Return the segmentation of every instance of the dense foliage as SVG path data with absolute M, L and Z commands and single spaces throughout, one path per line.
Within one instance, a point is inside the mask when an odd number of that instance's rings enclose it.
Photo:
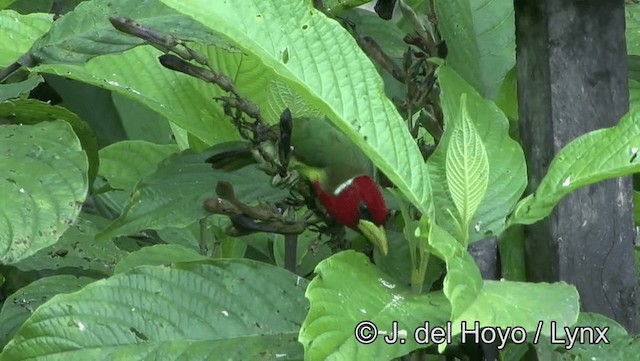
M 619 325 L 600 315 L 580 313 L 577 289 L 563 282 L 551 284 L 525 282 L 522 227 L 547 217 L 562 198 L 576 189 L 609 178 L 640 172 L 640 113 L 636 112 L 640 83 L 633 65 L 640 63 L 639 8 L 630 4 L 627 19 L 631 109 L 617 126 L 583 135 L 562 149 L 534 193 L 525 196 L 527 181 L 525 157 L 518 141 L 513 1 L 451 0 L 423 1 L 399 0 L 393 18 L 387 21 L 355 1 L 303 1 L 116 0 L 58 1 L 0 0 L 0 101 L 0 194 L 3 204 L 0 220 L 0 360 L 205 360 L 388 360 L 399 358 L 465 359 L 474 353 L 462 344 L 461 326 L 475 323 L 509 333 L 499 337 L 500 346 L 502 360 L 519 360 L 531 354 L 543 359 L 634 358 L 640 345 Z M 312 199 L 307 180 L 283 157 L 278 123 L 284 110 L 319 123 L 318 134 L 334 128 L 374 164 L 391 216 L 387 222 L 388 256 L 373 250 L 360 233 L 337 226 Z M 484 281 L 467 246 L 492 236 L 499 237 L 504 279 Z M 581 325 L 608 327 L 609 345 L 577 345 L 569 350 L 551 340 L 565 340 Z M 451 328 L 451 344 L 420 344 L 413 339 L 413 330 L 426 324 Z M 374 323 L 379 336 L 369 344 L 359 343 L 353 331 L 368 339 Z M 403 342 L 384 343 L 395 327 Z M 221 166 L 212 166 L 210 159 L 224 160 Z M 385 18 L 389 9 L 377 9 Z

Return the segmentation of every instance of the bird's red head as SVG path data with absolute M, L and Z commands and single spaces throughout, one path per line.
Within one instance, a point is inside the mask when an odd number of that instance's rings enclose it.
M 384 225 L 388 217 L 388 211 L 384 200 L 378 186 L 371 177 L 365 175 L 355 177 L 340 185 L 333 194 L 326 192 L 316 180 L 312 184 L 314 189 L 321 203 L 326 208 L 328 213 L 337 222 L 354 230 L 357 226 L 359 221 L 364 218 L 380 226 Z

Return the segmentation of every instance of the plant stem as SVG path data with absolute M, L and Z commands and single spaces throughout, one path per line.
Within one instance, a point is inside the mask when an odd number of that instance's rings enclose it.
M 289 270 L 290 272 L 294 273 L 296 272 L 297 256 L 297 242 L 298 234 L 287 234 L 283 237 L 285 237 L 284 259 L 284 263 L 285 269 Z
M 208 240 L 210 232 L 209 233 L 207 218 L 204 218 L 199 221 L 200 225 L 200 234 L 199 245 L 200 253 L 205 256 L 208 255 Z

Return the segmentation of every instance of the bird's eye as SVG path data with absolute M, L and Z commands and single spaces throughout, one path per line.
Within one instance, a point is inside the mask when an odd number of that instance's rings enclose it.
M 361 200 L 358 205 L 358 213 L 359 219 L 368 220 L 366 221 L 374 222 L 372 215 L 367 205 L 364 201 Z

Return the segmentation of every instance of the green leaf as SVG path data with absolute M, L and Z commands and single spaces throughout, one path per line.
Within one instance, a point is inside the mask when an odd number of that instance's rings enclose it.
M 189 248 L 175 244 L 159 244 L 149 247 L 145 247 L 137 251 L 131 253 L 120 261 L 116 266 L 114 273 L 121 273 L 129 270 L 135 267 L 146 265 L 162 265 L 179 262 L 202 261 L 210 260 L 210 258 L 202 255 Z
M 45 80 L 39 75 L 29 77 L 28 79 L 16 83 L 0 84 L 0 102 L 8 99 L 17 98 L 26 95 L 37 86 Z
M 451 303 L 451 315 L 453 336 L 460 335 L 462 328 L 462 322 L 466 322 L 466 328 L 471 328 L 477 320 L 481 327 L 522 327 L 528 332 L 535 332 L 539 320 L 548 325 L 552 321 L 556 321 L 561 327 L 572 324 L 577 318 L 579 310 L 579 297 L 576 288 L 565 283 L 547 284 L 537 284 L 502 281 L 483 281 L 475 262 L 464 247 L 437 225 L 432 225 L 428 243 L 433 249 L 435 254 L 446 262 L 447 272 L 443 285 L 444 293 Z M 548 335 L 550 330 L 546 328 L 541 334 Z M 447 346 L 443 343 L 438 349 L 442 350 Z M 553 302 L 546 302 L 553 298 Z
M 178 152 L 178 145 L 162 145 L 141 141 L 130 140 L 132 141 L 123 141 L 112 144 L 100 150 L 100 158 L 101 160 L 99 174 L 106 179 L 113 188 L 131 191 L 140 180 L 155 171 L 161 161 L 165 159 L 172 154 Z
M 413 329 L 426 323 L 441 325 L 448 319 L 450 312 L 448 302 L 440 292 L 423 295 L 415 295 L 407 288 L 389 281 L 389 276 L 383 273 L 372 264 L 365 255 L 352 251 L 344 251 L 322 261 L 316 268 L 316 276 L 307 287 L 306 296 L 311 304 L 311 308 L 301 328 L 299 338 L 305 349 L 305 360 L 389 360 L 406 354 L 420 347 L 413 340 Z M 354 336 L 357 325 L 363 321 L 373 322 L 378 328 L 377 338 L 373 343 L 364 345 L 358 342 Z M 407 341 L 389 345 L 383 341 L 384 331 L 391 336 L 392 324 L 396 320 L 398 333 Z
M 83 63 L 96 56 L 124 51 L 145 42 L 141 39 L 130 36 L 115 29 L 109 21 L 109 17 L 124 16 L 135 19 L 144 26 L 168 31 L 172 29 L 182 28 L 184 33 L 188 33 L 188 39 L 223 45 L 213 33 L 157 1 L 149 0 L 136 1 L 118 0 L 95 0 L 82 3 L 73 11 L 54 22 L 49 32 L 35 42 L 29 52 L 40 63 Z
M 470 243 L 482 239 L 492 234 L 499 235 L 505 228 L 506 218 L 524 191 L 527 183 L 526 165 L 523 151 L 518 143 L 509 137 L 509 123 L 505 116 L 493 102 L 484 99 L 451 68 L 447 66 L 443 66 L 438 69 L 438 80 L 442 89 L 441 98 L 445 124 L 445 131 L 440 143 L 428 161 L 435 204 L 436 223 L 445 228 L 450 234 L 457 234 L 459 228 L 453 221 L 447 209 L 453 210 L 455 205 L 447 187 L 446 172 L 446 151 L 451 135 L 456 128 L 460 112 L 460 99 L 464 93 L 467 98 L 467 110 L 484 146 L 489 164 L 489 175 L 487 191 L 470 225 Z
M 53 3 L 58 1 L 52 0 L 41 0 L 37 1 L 25 0 L 17 0 L 13 5 L 12 3 L 11 9 L 15 10 L 23 14 L 34 13 L 48 13 L 52 12 Z M 60 3 L 68 3 L 72 1 L 78 1 L 76 0 L 66 0 L 64 1 L 60 1 Z
M 519 202 L 510 220 L 510 224 L 532 224 L 548 216 L 561 199 L 576 189 L 608 179 L 624 176 L 640 172 L 640 158 L 638 154 L 640 147 L 640 112 L 639 108 L 634 108 L 613 127 L 592 131 L 575 139 L 564 147 L 551 162 L 547 173 L 540 183 L 536 191 Z
M 499 351 L 499 360 L 504 361 L 518 361 L 525 360 L 525 356 L 530 352 L 529 345 L 526 343 L 522 344 L 508 343 L 505 348 Z
M 411 253 L 410 244 L 403 233 L 395 229 L 386 229 L 389 252 L 388 255 L 382 255 L 378 252 L 374 253 L 374 260 L 376 267 L 393 278 L 394 283 L 398 283 L 404 286 L 409 286 L 411 283 L 411 267 L 407 267 L 407 261 L 411 259 Z M 429 289 L 429 285 L 424 289 Z
M 374 12 L 361 8 L 355 8 L 341 13 L 340 17 L 352 23 L 357 31 L 357 35 L 361 38 L 367 36 L 373 39 L 388 56 L 401 68 L 403 54 L 407 49 L 407 45 L 403 39 L 407 32 L 400 29 L 398 23 L 385 20 L 381 18 Z M 384 81 L 385 93 L 389 99 L 394 99 L 401 102 L 405 100 L 407 95 L 407 89 L 406 84 L 400 82 L 396 79 L 376 61 L 373 61 L 380 75 Z
M 0 68 L 3 68 L 16 61 L 28 50 L 35 40 L 44 34 L 51 27 L 53 15 L 49 14 L 35 13 L 34 14 L 22 15 L 12 10 L 2 10 L 0 13 L 0 25 L 3 35 L 0 39 Z
M 102 88 L 78 81 L 67 79 L 57 76 L 45 75 L 46 83 L 62 98 L 62 105 L 72 111 L 91 126 L 96 135 L 97 141 L 101 148 L 113 143 L 126 139 L 126 135 L 123 128 L 117 111 L 113 103 L 111 92 Z
M 17 0 L 0 0 L 0 10 L 4 9 L 11 5 L 12 3 L 16 1 Z
M 384 51 L 388 55 L 399 62 L 402 58 L 404 53 L 407 49 L 407 45 L 403 40 L 406 33 L 399 28 L 392 22 L 382 19 L 374 12 L 361 8 L 354 8 L 341 14 L 341 17 L 353 22 L 359 36 L 368 36 L 374 39 L 376 42 Z
M 151 109 L 166 116 L 171 121 L 209 144 L 215 144 L 222 141 L 237 139 L 238 136 L 230 121 L 224 119 L 219 105 L 214 103 L 212 98 L 223 94 L 210 85 L 192 78 L 165 69 L 158 63 L 157 58 L 161 53 L 154 48 L 142 46 L 121 54 L 103 56 L 93 59 L 84 65 L 51 64 L 38 66 L 35 70 L 67 77 L 107 89 L 140 102 Z M 145 72 L 139 71 L 140 67 L 148 70 Z M 138 64 L 134 68 L 129 64 Z
M 582 329 L 585 334 L 591 331 L 596 338 L 599 334 L 593 331 L 596 327 L 602 330 L 606 328 L 606 337 L 609 342 L 604 342 L 600 339 L 598 343 L 590 342 L 577 343 L 568 352 L 578 359 L 583 360 L 624 360 L 637 358 L 637 356 L 640 351 L 640 339 L 627 334 L 626 330 L 619 324 L 615 321 L 601 315 L 593 313 L 581 313 L 576 324 L 571 329 Z
M 451 315 L 453 336 L 461 334 L 463 320 L 467 329 L 472 327 L 477 320 L 481 327 L 499 327 L 503 328 L 521 326 L 528 333 L 535 332 L 539 321 L 548 326 L 541 331 L 543 335 L 549 335 L 550 330 L 548 327 L 551 321 L 556 321 L 560 328 L 573 324 L 578 317 L 579 309 L 579 296 L 575 287 L 562 282 L 553 284 L 482 280 L 475 262 L 463 246 L 441 228 L 434 224 L 431 229 L 428 241 L 435 254 L 446 262 L 447 272 L 443 285 L 444 293 L 451 303 Z M 438 349 L 442 350 L 447 346 L 443 343 Z
M 85 361 L 94 359 L 125 360 L 157 359 L 166 360 L 195 360 L 218 359 L 257 360 L 302 360 L 302 348 L 295 340 L 308 306 L 303 294 L 308 282 L 279 268 L 252 261 L 242 260 L 220 260 L 205 262 L 185 262 L 162 266 L 142 266 L 100 281 L 95 282 L 72 294 L 56 296 L 37 309 L 21 328 L 0 355 L 0 360 L 58 359 Z
M 0 197 L 3 201 L 0 225 L 0 263 L 9 264 L 14 263 L 31 255 L 39 250 L 55 243 L 64 231 L 74 223 L 88 191 L 87 159 L 72 128 L 65 121 L 54 121 L 30 125 L 4 125 L 0 127 L 0 169 L 3 169 L 3 177 L 0 181 Z
M 629 5 L 625 5 L 625 13 L 626 23 L 625 29 L 627 48 L 627 53 L 630 55 L 640 55 L 640 4 L 631 4 Z
M 515 226 L 507 228 L 499 237 L 498 244 L 499 249 L 502 278 L 511 281 L 526 281 L 526 243 L 524 230 L 524 226 Z
M 495 98 L 503 80 L 509 71 L 515 64 L 515 22 L 513 0 L 439 0 L 435 2 L 439 28 L 448 48 L 447 64 L 454 69 L 483 96 L 491 99 Z
M 329 13 L 333 15 L 337 15 L 346 10 L 360 6 L 371 1 L 368 0 L 324 0 L 322 3 L 325 10 Z
M 439 258 L 445 261 L 447 273 L 443 282 L 443 292 L 451 304 L 451 319 L 454 320 L 464 313 L 474 302 L 483 286 L 483 281 L 479 270 L 474 260 L 463 245 L 454 238 L 442 228 L 436 224 L 431 224 L 428 235 L 424 234 L 422 237 L 428 236 L 428 244 L 435 255 Z M 427 230 L 420 228 L 421 233 Z
M 461 335 L 463 321 L 466 329 L 474 328 L 474 323 L 478 321 L 480 329 L 486 327 L 505 329 L 519 327 L 525 330 L 525 334 L 534 335 L 540 326 L 540 335 L 549 336 L 551 331 L 551 324 L 553 320 L 561 336 L 564 327 L 574 324 L 578 317 L 579 311 L 579 296 L 577 290 L 571 285 L 561 282 L 553 284 L 486 280 L 474 302 L 457 317 L 452 322 L 453 335 Z M 529 336 L 527 340 L 533 340 L 533 336 Z M 441 344 L 440 351 L 444 348 Z
M 518 112 L 517 85 L 517 68 L 515 65 L 507 74 L 503 81 L 495 100 L 496 105 L 500 108 L 510 121 L 517 121 L 518 117 L 519 117 Z
M 0 349 L 4 347 L 10 340 L 21 326 L 38 307 L 57 294 L 75 292 L 95 279 L 84 277 L 78 277 L 70 275 L 57 275 L 39 279 L 31 283 L 17 291 L 6 299 L 0 312 Z
M 37 252 L 33 255 L 14 264 L 15 267 L 23 271 L 38 270 L 58 270 L 70 268 L 94 272 L 85 272 L 85 274 L 112 275 L 116 264 L 126 253 L 120 250 L 110 241 L 96 242 L 95 237 L 98 231 L 97 227 L 90 221 L 80 217 L 73 226 L 66 231 L 56 243 Z
M 631 110 L 639 105 L 640 105 L 640 81 L 637 81 L 633 79 L 629 79 L 629 104 Z
M 455 205 L 460 215 L 460 224 L 464 233 L 463 238 L 467 240 L 467 232 L 471 220 L 482 201 L 487 189 L 489 176 L 489 165 L 485 148 L 476 130 L 466 105 L 468 97 L 464 93 L 460 99 L 460 113 L 459 118 L 454 124 L 454 128 L 450 137 L 446 154 L 445 169 L 448 187 Z
M 112 96 L 113 103 L 118 112 L 119 116 L 128 139 L 135 140 L 144 140 L 159 144 L 176 144 L 172 137 L 172 133 L 171 128 L 167 119 L 164 115 L 152 110 L 143 104 L 113 91 Z
M 214 246 L 211 255 L 214 258 L 244 258 L 246 253 L 248 240 L 247 240 L 246 236 L 241 238 L 231 237 L 225 233 L 225 229 L 231 224 L 227 217 L 226 221 L 225 228 L 214 226 Z M 280 235 L 274 235 L 273 234 L 274 238 Z M 276 265 L 281 266 L 277 262 Z
M 567 329 L 577 333 L 578 337 L 584 336 L 583 341 L 576 339 L 573 345 L 569 345 L 568 336 L 565 336 L 563 330 L 559 330 L 560 336 L 555 338 L 555 344 L 551 344 L 551 339 L 547 337 L 542 337 L 539 344 L 533 345 L 539 358 L 547 360 L 560 359 L 560 355 L 568 355 L 567 360 L 622 360 L 635 359 L 640 351 L 640 342 L 637 337 L 628 335 L 625 329 L 615 321 L 599 314 L 583 312 L 579 315 L 577 322 Z M 597 329 L 604 330 L 607 341 L 600 339 Z
M 88 176 L 90 185 L 94 181 L 98 171 L 99 164 L 97 140 L 92 128 L 75 114 L 62 106 L 56 106 L 34 99 L 18 99 L 0 103 L 0 123 L 3 117 L 13 124 L 27 124 L 31 125 L 46 121 L 63 120 L 71 126 L 79 140 L 82 147 L 86 154 L 89 161 Z
M 200 251 L 200 241 L 201 225 L 200 221 L 197 221 L 186 227 L 168 227 L 157 231 L 158 236 L 165 242 L 171 244 L 177 244 L 195 251 Z M 216 216 L 212 216 L 211 218 L 216 218 Z M 207 219 L 210 223 L 211 219 Z
M 157 1 L 94 0 L 82 4 L 72 12 L 55 22 L 55 28 L 47 37 L 34 46 L 34 52 L 46 62 L 51 62 L 32 69 L 34 71 L 53 74 L 107 89 L 141 103 L 155 112 L 162 114 L 169 120 L 209 144 L 238 138 L 237 132 L 230 122 L 224 118 L 221 106 L 212 100 L 216 96 L 227 95 L 209 84 L 166 69 L 159 64 L 157 57 L 163 53 L 150 46 L 139 46 L 143 41 L 115 30 L 108 20 L 109 16 L 130 16 L 145 26 L 174 34 L 179 32 L 181 36 L 207 44 L 218 44 L 224 53 L 230 49 L 227 43 L 205 28 Z M 93 57 L 102 54 L 108 54 L 117 51 L 125 53 Z M 241 54 L 234 54 L 236 60 L 241 61 Z M 89 60 L 85 65 L 76 63 Z M 52 63 L 58 61 L 71 63 Z
M 281 200 L 289 196 L 286 190 L 272 187 L 270 177 L 252 165 L 233 172 L 226 172 L 214 169 L 204 161 L 217 151 L 215 147 L 209 151 L 202 153 L 187 151 L 170 156 L 151 174 L 144 178 L 138 183 L 121 216 L 99 235 L 99 239 L 106 239 L 122 235 L 132 234 L 147 229 L 162 229 L 170 227 L 185 227 L 208 215 L 203 208 L 204 199 L 214 197 L 214 190 L 218 181 L 225 180 L 233 185 L 238 199 L 249 204 L 266 201 Z
M 220 3 L 213 7 L 207 0 L 189 1 L 161 0 L 218 33 L 242 51 L 242 57 L 211 47 L 207 48 L 209 60 L 220 70 L 233 77 L 240 92 L 259 105 L 266 119 L 277 119 L 284 106 L 291 106 L 293 113 L 300 116 L 318 111 L 325 115 L 358 146 L 359 146 L 416 207 L 424 213 L 432 212 L 431 190 L 427 171 L 420 153 L 405 124 L 392 103 L 384 94 L 383 84 L 370 60 L 361 51 L 351 35 L 336 22 L 316 11 L 310 2 L 301 0 L 288 2 L 269 0 L 258 3 L 246 0 Z M 286 48 L 290 60 L 284 65 L 281 55 Z
M 574 324 L 578 317 L 579 311 L 579 295 L 574 286 L 561 282 L 551 284 L 545 283 L 539 283 L 485 280 L 483 286 L 474 303 L 458 316 L 454 322 L 458 325 L 462 320 L 470 324 L 478 320 L 483 327 L 510 327 L 521 326 L 529 332 L 535 332 L 539 321 L 543 322 L 543 328 L 540 334 L 548 336 L 550 332 L 550 322 L 555 321 L 559 329 Z M 458 328 L 454 325 L 454 330 Z

